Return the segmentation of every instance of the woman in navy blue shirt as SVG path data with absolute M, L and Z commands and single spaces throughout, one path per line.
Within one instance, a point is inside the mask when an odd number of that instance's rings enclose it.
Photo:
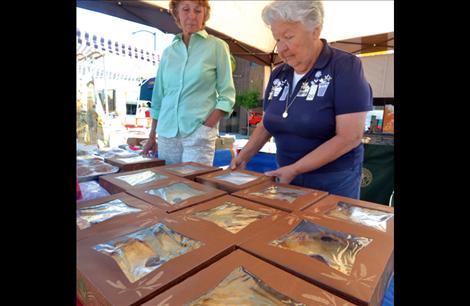
M 276 142 L 278 169 L 264 174 L 277 177 L 280 182 L 326 191 L 333 194 L 359 199 L 363 152 L 362 139 L 366 115 L 372 108 L 372 90 L 364 75 L 360 59 L 352 54 L 330 47 L 325 39 L 320 39 L 324 15 L 322 1 L 274 1 L 263 8 L 262 19 L 270 27 L 277 44 L 278 54 L 284 63 L 276 68 L 272 73 L 264 96 L 264 112 L 263 121 L 259 124 L 248 142 L 231 164 L 231 169 L 244 168 L 246 164 L 273 135 Z

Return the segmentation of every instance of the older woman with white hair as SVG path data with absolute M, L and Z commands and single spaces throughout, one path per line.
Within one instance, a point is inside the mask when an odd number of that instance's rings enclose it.
M 277 177 L 280 182 L 326 191 L 336 195 L 359 199 L 362 164 L 364 151 L 361 141 L 363 135 L 366 113 L 372 109 L 372 90 L 364 75 L 360 59 L 354 55 L 331 47 L 325 39 L 320 39 L 324 14 L 322 1 L 273 1 L 263 9 L 262 18 L 270 28 L 277 43 L 277 51 L 284 63 L 276 68 L 272 73 L 264 95 L 264 112 L 263 121 L 259 124 L 248 142 L 231 164 L 231 169 L 244 168 L 248 162 L 273 135 L 277 149 L 276 156 L 279 168 L 264 174 Z

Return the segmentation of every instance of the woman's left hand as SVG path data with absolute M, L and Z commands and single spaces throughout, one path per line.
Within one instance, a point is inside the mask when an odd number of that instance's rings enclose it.
M 267 176 L 273 176 L 277 177 L 277 181 L 281 183 L 284 183 L 289 184 L 297 175 L 292 166 L 287 166 L 274 170 L 263 173 Z

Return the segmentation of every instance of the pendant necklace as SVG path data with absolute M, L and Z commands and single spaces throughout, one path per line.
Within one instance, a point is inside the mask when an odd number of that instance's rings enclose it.
M 289 107 L 290 107 L 297 97 L 296 95 L 289 104 L 289 100 L 290 96 L 288 93 L 286 100 L 285 110 L 282 114 L 282 118 L 287 118 L 288 116 L 288 111 Z

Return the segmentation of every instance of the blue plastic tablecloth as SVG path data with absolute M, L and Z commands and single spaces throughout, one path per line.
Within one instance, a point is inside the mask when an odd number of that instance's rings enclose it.
M 277 165 L 275 157 L 275 154 L 266 153 L 258 152 L 247 164 L 246 170 L 249 170 L 261 173 L 272 170 L 277 169 Z M 229 150 L 216 150 L 214 158 L 213 166 L 220 167 L 229 165 L 232 159 L 232 152 Z
M 394 278 L 393 275 L 390 281 L 389 287 L 388 287 L 383 299 L 382 306 L 393 306 L 394 304 Z

